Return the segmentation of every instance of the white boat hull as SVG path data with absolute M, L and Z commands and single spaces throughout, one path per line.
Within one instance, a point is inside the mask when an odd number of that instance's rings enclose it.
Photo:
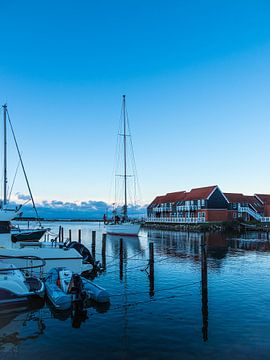
M 110 224 L 105 226 L 107 234 L 127 236 L 138 236 L 140 229 L 141 225 L 139 224 L 125 223 L 121 223 L 123 224 Z

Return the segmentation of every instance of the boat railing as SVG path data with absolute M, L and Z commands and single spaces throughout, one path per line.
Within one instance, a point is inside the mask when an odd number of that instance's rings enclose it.
M 11 265 L 12 263 L 13 265 L 12 260 L 26 260 L 26 265 L 24 266 L 5 268 L 0 268 L 0 273 L 3 272 L 19 270 L 20 271 L 31 271 L 31 276 L 32 274 L 34 269 L 40 269 L 40 275 L 42 275 L 42 271 L 46 264 L 45 260 L 37 256 L 20 256 L 4 255 L 0 255 L 0 260 L 11 260 L 10 263 Z M 33 264 L 33 261 L 39 261 L 42 263 L 38 264 Z M 30 261 L 31 265 L 28 265 L 28 261 Z

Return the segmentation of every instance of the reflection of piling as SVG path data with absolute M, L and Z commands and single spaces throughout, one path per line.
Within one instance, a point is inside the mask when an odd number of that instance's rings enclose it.
M 72 241 L 71 229 L 69 229 L 69 241 Z
M 205 234 L 204 234 L 201 241 L 201 275 L 202 307 L 202 320 L 203 324 L 202 329 L 203 340 L 206 341 L 208 340 L 208 286 L 207 265 L 207 243 L 205 240 Z
M 78 232 L 78 242 L 81 243 L 81 229 L 79 229 Z
M 119 251 L 119 259 L 120 259 L 119 263 L 120 277 L 121 282 L 123 278 L 123 240 L 124 239 L 120 238 Z
M 105 271 L 106 267 L 106 234 L 102 234 L 102 267 Z
M 149 281 L 150 279 L 149 293 L 150 297 L 154 296 L 154 244 L 155 243 L 151 242 L 149 244 Z
M 95 261 L 96 255 L 96 231 L 92 231 L 92 256 Z

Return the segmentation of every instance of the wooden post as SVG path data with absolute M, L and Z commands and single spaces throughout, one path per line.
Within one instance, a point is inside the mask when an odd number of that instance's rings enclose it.
M 149 289 L 149 293 L 150 297 L 153 297 L 154 295 L 154 244 L 155 243 L 151 242 L 149 244 L 149 271 L 150 269 L 149 276 L 150 284 Z
M 78 232 L 78 242 L 81 243 L 81 229 L 79 229 Z
M 62 226 L 61 231 L 61 241 L 64 242 L 64 229 Z
M 69 241 L 71 241 L 72 240 L 71 229 L 69 229 Z
M 207 243 L 205 238 L 205 234 L 203 234 L 203 236 L 201 240 L 201 281 L 202 303 L 202 330 L 203 340 L 206 341 L 208 340 L 208 284 L 207 263 Z
M 106 234 L 102 234 L 102 267 L 105 271 L 106 267 Z
M 119 251 L 119 259 L 120 259 L 119 263 L 120 279 L 122 282 L 123 278 L 123 240 L 124 239 L 120 238 Z
M 61 228 L 62 228 L 60 224 L 59 228 L 58 237 L 60 243 L 61 241 Z
M 96 231 L 92 231 L 92 256 L 95 261 L 96 255 L 95 257 L 96 249 Z

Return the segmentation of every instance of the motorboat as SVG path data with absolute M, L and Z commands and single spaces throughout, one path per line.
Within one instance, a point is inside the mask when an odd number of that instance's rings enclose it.
M 73 303 L 79 303 L 83 305 L 89 300 L 93 300 L 99 303 L 106 303 L 110 302 L 110 298 L 109 294 L 106 290 L 87 279 L 83 277 L 73 273 L 70 269 L 66 268 L 59 267 L 57 268 L 51 269 L 45 281 L 46 293 L 49 299 L 55 308 L 59 310 L 66 310 L 70 309 Z
M 33 269 L 33 266 L 26 266 L 18 268 L 14 264 L 5 262 L 0 258 L 0 306 L 8 306 L 13 305 L 18 303 L 27 302 L 36 297 L 43 298 L 45 293 L 45 288 L 43 282 L 38 278 L 34 276 L 29 275 L 29 271 Z M 34 258 L 25 259 L 29 261 L 34 260 L 39 261 L 40 265 L 34 266 L 40 268 L 44 266 L 45 262 L 35 256 Z M 9 257 L 4 260 L 12 261 L 13 263 L 14 258 Z M 27 269 L 27 273 L 25 272 Z

